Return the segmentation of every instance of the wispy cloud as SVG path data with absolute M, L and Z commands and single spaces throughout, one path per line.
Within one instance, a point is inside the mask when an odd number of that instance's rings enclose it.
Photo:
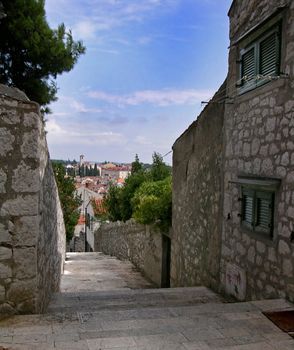
M 136 136 L 134 140 L 137 144 L 146 146 L 147 145 L 152 145 L 153 143 L 145 137 L 140 135 Z
M 123 145 L 126 143 L 126 139 L 123 134 L 115 132 L 109 131 L 92 131 L 87 128 L 81 128 L 80 124 L 63 125 L 59 124 L 54 118 L 47 121 L 46 126 L 46 130 L 48 133 L 48 138 L 52 143 L 57 144 L 69 144 L 76 143 L 78 144 L 95 146 L 100 145 Z
M 51 17 L 60 19 L 72 28 L 74 35 L 81 39 L 93 39 L 99 33 L 111 30 L 133 22 L 141 22 L 152 14 L 161 13 L 164 11 L 170 11 L 180 0 L 129 0 L 125 1 L 117 0 L 85 0 L 81 3 L 76 0 L 46 0 L 46 11 Z
M 94 39 L 96 35 L 95 35 L 97 28 L 94 22 L 87 20 L 83 20 L 76 23 L 72 30 L 78 38 L 83 38 L 83 40 L 92 39 Z
M 92 98 L 111 104 L 114 104 L 122 106 L 128 105 L 132 105 L 134 106 L 144 104 L 150 104 L 160 106 L 176 105 L 189 104 L 196 104 L 210 97 L 213 92 L 209 90 L 202 90 L 188 89 L 184 90 L 170 89 L 165 89 L 161 90 L 147 90 L 137 91 L 131 94 L 127 95 L 119 95 L 109 94 L 102 91 L 89 91 L 87 95 Z
M 58 111 L 58 107 L 66 108 L 67 112 L 61 111 L 55 112 L 54 115 L 57 116 L 63 116 L 70 115 L 70 112 L 83 113 L 87 113 L 89 114 L 94 113 L 94 114 L 103 112 L 102 111 L 102 110 L 98 108 L 93 108 L 85 106 L 85 104 L 72 97 L 68 96 L 60 96 L 58 100 L 55 105 L 55 106 Z

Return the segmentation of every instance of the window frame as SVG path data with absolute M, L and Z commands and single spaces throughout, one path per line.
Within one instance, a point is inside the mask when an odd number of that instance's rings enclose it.
M 241 226 L 246 229 L 251 231 L 251 232 L 259 234 L 268 239 L 273 240 L 274 222 L 275 194 L 276 191 L 273 189 L 266 189 L 257 186 L 241 185 L 241 220 Z M 269 214 L 268 221 L 268 229 L 266 229 L 257 223 L 261 221 L 258 211 L 259 210 L 258 203 L 259 199 L 264 199 L 270 202 L 269 205 L 270 206 L 268 216 Z M 245 196 L 249 196 L 253 199 L 252 210 L 251 217 L 252 215 L 252 222 L 248 223 L 245 219 L 245 209 L 246 211 L 245 202 Z
M 241 94 L 254 89 L 265 84 L 270 82 L 271 80 L 266 78 L 262 79 L 263 78 L 257 79 L 258 75 L 261 75 L 261 43 L 263 42 L 273 34 L 276 34 L 275 44 L 276 56 L 277 54 L 276 63 L 276 70 L 273 76 L 278 76 L 281 72 L 281 59 L 282 37 L 282 19 L 279 19 L 276 23 L 269 28 L 265 28 L 257 37 L 252 36 L 251 41 L 245 40 L 242 46 L 239 46 L 239 60 L 237 61 L 239 64 L 239 79 L 237 85 L 238 93 Z M 252 49 L 254 50 L 254 75 L 256 78 L 249 82 L 245 82 L 243 78 L 243 71 L 244 67 L 243 60 L 244 56 Z

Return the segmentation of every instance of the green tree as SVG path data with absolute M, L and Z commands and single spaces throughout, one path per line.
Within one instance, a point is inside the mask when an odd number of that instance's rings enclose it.
M 150 181 L 145 182 L 139 187 L 134 196 L 132 200 L 133 210 L 133 216 L 137 222 L 144 224 L 152 224 L 156 226 L 161 230 L 167 232 L 171 225 L 172 213 L 172 186 L 171 177 L 168 177 L 163 180 L 157 181 Z
M 41 106 L 45 106 L 56 99 L 57 88 L 55 80 L 58 74 L 70 71 L 74 66 L 80 55 L 86 51 L 81 41 L 74 41 L 71 32 L 66 30 L 64 24 L 60 24 L 57 29 L 51 29 L 47 22 L 44 8 L 45 0 L 1 0 L 3 4 L 3 9 L 6 16 L 0 20 L 0 82 L 10 86 L 15 86 L 24 91 L 31 100 L 38 102 Z
M 58 162 L 52 163 L 59 194 L 59 196 L 63 212 L 65 226 L 66 232 L 66 238 L 68 242 L 72 238 L 74 231 L 74 229 L 78 221 L 80 213 L 78 209 L 81 203 L 81 199 L 76 195 L 76 192 L 73 178 L 66 176 L 65 171 L 64 165 Z
M 151 167 L 150 174 L 153 181 L 157 181 L 162 180 L 170 176 L 171 172 L 171 168 L 168 166 L 163 162 L 163 158 L 159 153 L 155 152 L 154 151 L 152 158 L 153 158 L 153 162 Z
M 120 205 L 121 217 L 123 221 L 127 221 L 128 220 L 132 217 L 133 213 L 132 200 L 134 195 L 136 191 L 141 185 L 143 182 L 147 180 L 147 175 L 145 172 L 141 171 L 130 175 L 125 181 L 125 185 L 124 186 L 121 190 L 120 201 Z
M 131 169 L 132 174 L 138 173 L 139 172 L 143 170 L 143 166 L 139 159 L 138 154 L 136 154 L 135 157 L 134 163 L 133 161 L 131 165 L 132 167 L 132 171 Z
M 120 221 L 122 220 L 121 209 L 121 193 L 122 189 L 117 187 L 111 184 L 108 192 L 104 200 L 104 205 L 106 209 L 107 213 L 107 216 L 110 221 Z
M 109 220 L 114 221 L 121 220 L 126 221 L 133 217 L 137 221 L 143 224 L 154 224 L 162 230 L 167 231 L 171 225 L 171 202 L 172 198 L 171 191 L 171 183 L 170 168 L 163 161 L 161 155 L 155 152 L 153 155 L 153 163 L 149 170 L 144 170 L 142 165 L 139 160 L 137 154 L 135 160 L 132 164 L 132 171 L 131 175 L 127 177 L 123 188 L 111 187 L 105 201 L 105 205 L 108 215 Z
M 97 165 L 95 162 L 93 174 L 95 176 L 100 176 L 99 171 L 97 167 Z

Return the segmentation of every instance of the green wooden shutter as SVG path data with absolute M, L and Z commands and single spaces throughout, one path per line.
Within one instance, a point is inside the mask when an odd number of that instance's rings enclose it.
M 278 32 L 272 32 L 274 33 L 270 34 L 267 38 L 260 42 L 259 55 L 260 64 L 259 71 L 260 74 L 265 76 L 269 76 L 277 74 L 279 69 L 279 37 Z
M 242 78 L 242 83 L 245 84 L 253 80 L 256 74 L 255 71 L 255 47 L 252 47 L 252 48 L 245 52 L 242 56 L 242 70 L 241 74 Z
M 254 191 L 253 191 L 245 189 L 243 191 L 243 197 L 242 195 L 243 200 L 242 219 L 243 223 L 250 227 L 254 226 L 253 225 L 254 219 Z
M 272 225 L 273 195 L 272 193 L 262 192 L 256 192 L 256 212 L 255 229 L 258 231 L 266 232 L 267 233 L 271 233 L 272 231 Z

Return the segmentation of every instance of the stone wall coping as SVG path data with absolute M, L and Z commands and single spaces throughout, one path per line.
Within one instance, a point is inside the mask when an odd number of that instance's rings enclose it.
M 38 108 L 39 110 L 39 104 L 36 102 L 29 100 L 29 99 L 25 93 L 18 89 L 14 87 L 10 87 L 2 84 L 0 84 L 0 97 L 10 98 L 11 99 L 22 103 L 31 105 Z

